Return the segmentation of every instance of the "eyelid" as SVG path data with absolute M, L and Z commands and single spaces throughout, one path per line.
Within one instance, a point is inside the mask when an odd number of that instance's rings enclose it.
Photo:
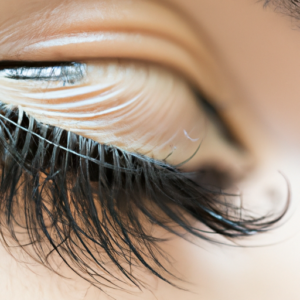
M 14 106 L 20 106 L 27 113 L 41 122 L 73 132 L 103 144 L 112 145 L 131 152 L 137 152 L 161 160 L 168 158 L 168 163 L 178 165 L 193 155 L 200 143 L 202 144 L 201 150 L 185 167 L 194 169 L 205 162 L 223 165 L 225 156 L 229 165 L 232 161 L 235 166 L 238 161 L 246 162 L 245 153 L 228 144 L 210 124 L 199 102 L 186 81 L 181 77 L 159 66 L 129 61 L 106 60 L 86 63 L 85 77 L 81 82 L 66 87 L 62 85 L 57 89 L 57 83 L 51 81 L 15 80 L 0 76 L 0 91 L 1 99 Z M 205 143 L 200 142 L 205 138 Z M 81 93 L 77 94 L 78 88 Z
M 70 115 L 67 111 L 71 109 L 78 109 L 83 106 L 88 106 L 98 104 L 105 101 L 113 101 L 114 97 L 118 96 L 122 97 L 122 93 L 126 88 L 120 89 L 120 79 L 115 78 L 107 83 L 89 85 L 89 84 L 77 87 L 72 84 L 69 88 L 65 86 L 66 78 L 62 78 L 62 86 L 65 89 L 58 89 L 56 85 L 52 86 L 47 84 L 38 88 L 47 90 L 31 93 L 30 89 L 38 83 L 33 81 L 30 85 L 27 80 L 22 80 L 17 84 L 25 90 L 16 94 L 12 102 L 18 105 L 24 103 L 21 98 L 21 103 L 19 97 L 28 99 L 26 106 L 30 113 L 39 115 L 39 109 L 45 109 L 51 111 L 51 117 L 56 118 L 60 117 L 81 120 L 89 117 L 92 118 L 106 115 L 112 113 L 129 106 L 140 98 L 139 94 L 135 95 L 134 98 L 127 102 L 112 108 L 107 108 L 98 113 L 87 114 L 80 112 Z M 254 157 L 257 164 L 260 159 L 266 160 L 264 154 L 269 152 L 270 142 L 264 138 L 264 134 L 257 130 L 252 120 L 239 103 L 232 104 L 218 111 L 220 116 L 238 142 L 245 148 L 252 158 L 250 164 L 254 164 Z M 18 66 L 26 72 L 31 68 L 37 68 L 40 64 L 42 69 L 51 67 L 51 62 L 31 63 L 23 63 L 20 62 L 11 64 L 16 68 Z M 81 72 L 86 73 L 86 64 L 53 62 L 52 68 L 56 68 L 62 65 L 64 67 L 69 64 L 74 64 L 81 65 Z M 13 92 L 15 85 L 12 87 L 8 84 L 2 84 L 1 91 Z M 69 125 L 61 124 L 62 127 L 82 135 L 87 135 L 82 131 L 69 129 Z M 79 103 L 75 102 L 71 103 L 75 98 L 82 96 L 89 98 Z M 41 99 L 52 102 L 48 104 L 40 104 L 36 103 Z M 102 91 L 101 102 L 93 93 L 98 93 Z M 68 104 L 64 103 L 59 103 L 61 99 L 63 102 L 68 98 L 70 99 Z M 249 165 L 248 160 L 243 157 L 241 161 Z M 199 141 L 199 136 L 195 139 L 187 137 L 187 139 Z M 237 157 L 234 153 L 232 161 L 237 161 Z M 252 141 L 259 141 L 259 147 Z M 97 140 L 97 137 L 94 135 L 89 137 Z M 36 80 L 41 80 L 39 73 Z M 171 153 L 173 149 L 169 149 L 169 151 L 166 155 Z M 130 151 L 134 151 L 138 148 L 131 148 Z M 237 118 L 241 126 L 237 126 Z M 54 126 L 59 124 L 49 122 Z M 107 95 L 105 97 L 105 91 L 109 91 Z M 105 64 L 110 60 L 104 60 Z M 124 145 L 117 145 L 123 148 Z M 100 138 L 99 142 L 104 142 Z M 170 137 L 170 142 L 173 138 L 174 137 Z M 205 158 L 202 152 L 201 156 Z M 47 81 L 52 79 L 46 78 Z M 29 91 L 25 91 L 29 88 Z
M 33 99 L 41 99 L 41 98 L 46 100 L 49 99 L 57 99 L 69 97 L 79 96 L 88 93 L 96 92 L 97 91 L 112 88 L 116 84 L 114 83 L 110 83 L 106 84 L 100 84 L 89 87 L 84 86 L 82 87 L 73 88 L 68 90 L 61 91 L 61 90 L 52 91 L 48 91 L 47 93 L 43 92 L 39 93 L 28 93 L 22 95 L 29 97 Z
M 215 69 L 214 63 L 210 63 L 211 59 L 205 56 L 198 59 L 189 53 L 185 48 L 180 45 L 159 37 L 144 35 L 134 33 L 117 33 L 107 32 L 103 33 L 97 32 L 98 33 L 80 34 L 75 34 L 71 36 L 66 36 L 51 38 L 46 41 L 39 42 L 23 48 L 21 58 L 29 61 L 32 57 L 37 60 L 57 60 L 57 57 L 64 61 L 84 61 L 93 59 L 108 58 L 113 58 L 132 59 L 154 63 L 158 63 L 165 66 L 170 67 L 174 70 L 185 75 L 193 83 L 211 97 L 224 101 L 227 97 L 228 92 L 219 77 L 219 73 Z
M 220 112 L 229 126 L 242 144 L 257 157 L 264 159 L 270 148 L 269 142 L 255 118 L 251 118 L 251 109 L 243 103 L 244 92 L 238 89 L 239 85 L 237 81 L 233 79 L 203 32 L 197 34 L 189 21 L 174 11 L 155 2 L 149 1 L 104 1 L 95 4 L 88 1 L 80 2 L 74 1 L 63 3 L 58 7 L 49 5 L 44 11 L 39 11 L 18 21 L 11 19 L 11 26 L 7 26 L 0 36 L 0 59 L 48 61 L 65 60 L 69 61 L 90 59 L 111 58 L 115 57 L 123 59 L 127 58 L 157 63 L 168 67 L 181 73 L 203 93 L 216 107 Z M 103 40 L 92 42 L 48 47 L 47 43 L 62 39 L 74 39 L 78 37 L 89 39 L 100 37 L 102 33 Z M 44 48 L 34 48 L 39 42 Z M 23 51 L 27 46 L 27 52 Z

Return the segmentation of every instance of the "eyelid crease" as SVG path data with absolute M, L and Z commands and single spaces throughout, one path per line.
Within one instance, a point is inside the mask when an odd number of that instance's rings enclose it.
M 76 121 L 80 122 L 80 119 L 91 118 L 99 117 L 100 116 L 109 114 L 123 109 L 131 105 L 139 99 L 141 98 L 142 93 L 137 95 L 133 98 L 125 103 L 103 110 L 99 112 L 87 113 L 83 112 L 73 113 L 65 112 L 67 113 L 59 112 L 54 111 L 59 109 L 64 111 L 73 108 L 78 108 L 81 106 L 86 106 L 95 104 L 99 104 L 102 102 L 111 100 L 116 96 L 122 93 L 125 89 L 119 90 L 111 93 L 106 96 L 102 97 L 97 97 L 90 99 L 67 104 L 63 104 L 51 105 L 53 104 L 45 105 L 34 105 L 34 106 L 47 109 L 42 113 L 51 117 L 58 117 L 63 118 L 76 119 Z M 30 114 L 37 114 L 41 111 L 30 107 L 30 104 L 25 110 Z
M 63 90 L 55 85 L 51 85 L 47 84 L 46 87 L 47 92 L 34 93 L 30 92 L 26 92 L 18 93 L 23 97 L 28 97 L 32 99 L 36 99 L 38 100 L 42 99 L 47 100 L 55 100 L 64 98 L 65 99 L 71 97 L 93 94 L 96 92 L 102 93 L 106 90 L 112 89 L 121 82 L 116 81 L 112 83 L 102 84 L 98 84 L 91 86 L 82 84 L 81 87 L 68 86 Z M 7 79 L 1 78 L 1 70 L 0 75 L 1 81 L 6 81 L 7 85 L 1 85 L 1 90 L 4 91 L 6 90 L 11 92 L 19 90 L 15 86 L 15 79 Z M 28 82 L 25 83 L 24 89 L 28 86 Z M 31 79 L 33 86 L 34 84 L 34 79 Z M 22 82 L 18 82 L 18 85 L 22 85 Z M 55 91 L 48 91 L 53 89 Z M 42 90 L 44 87 L 39 88 Z M 13 87 L 8 85 L 13 85 Z
M 157 63 L 170 68 L 185 75 L 189 80 L 214 99 L 221 101 L 228 99 L 228 88 L 220 78 L 221 73 L 217 71 L 218 67 L 215 65 L 215 61 L 204 52 L 202 56 L 200 50 L 197 56 L 191 55 L 184 45 L 174 43 L 169 40 L 154 36 L 137 33 L 117 32 L 93 32 L 91 33 L 83 33 L 73 34 L 69 36 L 63 35 L 48 37 L 46 41 L 32 42 L 30 45 L 24 46 L 18 56 L 22 60 L 41 60 L 56 61 L 58 56 L 62 61 L 83 61 L 108 58 L 113 59 L 118 58 Z
M 118 82 L 114 83 L 104 84 L 100 84 L 91 86 L 86 86 L 60 91 L 49 91 L 42 93 L 44 92 L 38 93 L 23 93 L 20 95 L 34 99 L 43 99 L 47 100 L 54 99 L 52 100 L 63 98 L 73 97 L 82 95 L 86 95 L 95 92 L 107 89 L 112 89 L 116 84 L 117 86 Z

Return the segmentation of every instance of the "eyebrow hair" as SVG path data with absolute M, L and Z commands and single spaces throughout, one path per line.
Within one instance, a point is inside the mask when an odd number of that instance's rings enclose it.
M 264 0 L 264 7 L 273 6 L 271 7 L 275 8 L 275 11 L 285 15 L 287 15 L 297 20 L 300 20 L 300 0 Z

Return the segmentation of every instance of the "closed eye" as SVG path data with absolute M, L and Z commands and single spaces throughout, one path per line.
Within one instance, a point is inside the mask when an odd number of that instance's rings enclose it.
M 55 72 L 49 72 L 49 68 L 25 65 L 21 68 L 2 68 L 0 80 L 0 99 L 5 99 L 1 105 L 0 130 L 2 178 L 0 183 L 1 209 L 5 223 L 14 241 L 26 250 L 27 245 L 36 239 L 51 246 L 67 264 L 87 280 L 100 287 L 106 285 L 113 287 L 111 280 L 115 275 L 108 269 L 100 282 L 97 278 L 101 261 L 110 259 L 129 280 L 139 286 L 139 280 L 130 272 L 130 265 L 123 264 L 130 258 L 137 265 L 142 265 L 163 280 L 172 283 L 172 278 L 160 265 L 161 256 L 157 247 L 160 239 L 152 234 L 148 224 L 174 234 L 180 234 L 176 227 L 203 239 L 214 240 L 211 234 L 216 233 L 233 238 L 263 231 L 283 216 L 270 221 L 263 218 L 242 217 L 236 196 L 224 193 L 222 189 L 230 184 L 233 168 L 230 162 L 247 161 L 244 150 L 226 136 L 215 123 L 216 115 L 208 114 L 183 78 L 159 67 L 130 61 L 98 61 L 85 64 L 73 63 L 61 66 L 54 65 Z M 50 266 L 47 259 L 50 252 L 36 247 L 36 253 L 43 264 Z M 57 68 L 70 70 L 73 79 L 76 70 L 80 70 L 80 79 L 68 81 L 68 73 Z M 144 95 L 141 99 L 120 108 L 120 104 L 130 102 L 137 95 Z M 75 94 L 71 91 L 84 87 L 90 92 Z M 53 98 L 46 96 L 54 92 L 62 91 L 61 97 Z M 86 105 L 86 97 L 99 99 L 90 105 Z M 122 83 L 121 93 L 109 97 L 111 90 L 119 90 Z M 195 225 L 195 220 L 204 226 L 200 231 Z M 182 169 L 194 171 L 186 174 Z M 106 84 L 111 79 L 115 84 Z M 82 106 L 71 106 L 77 102 Z M 99 115 L 102 109 L 107 112 Z M 117 109 L 108 111 L 112 106 Z M 66 105 L 65 109 L 58 103 Z M 27 236 L 24 242 L 24 232 Z
M 0 193 L 1 231 L 8 245 L 17 245 L 32 254 L 32 248 L 39 262 L 51 268 L 50 255 L 57 255 L 73 270 L 99 288 L 107 286 L 114 288 L 124 280 L 140 286 L 141 282 L 132 271 L 132 267 L 143 267 L 159 278 L 171 284 L 176 280 L 165 266 L 167 260 L 160 250 L 160 243 L 165 242 L 165 232 L 185 237 L 187 233 L 202 239 L 216 242 L 218 234 L 233 239 L 265 231 L 282 217 L 285 212 L 274 218 L 260 217 L 242 210 L 239 196 L 225 191 L 233 180 L 244 175 L 252 162 L 252 154 L 219 117 L 218 110 L 212 104 L 228 100 L 227 82 L 219 71 L 218 64 L 203 40 L 192 31 L 185 20 L 154 3 L 140 1 L 137 5 L 128 9 L 125 2 L 118 7 L 120 14 L 108 9 L 106 14 L 100 19 L 101 10 L 89 10 L 87 19 L 83 18 L 89 2 L 81 14 L 74 14 L 73 9 L 80 9 L 79 4 L 74 8 L 71 1 L 65 15 L 48 30 L 38 30 L 38 24 L 43 29 L 48 20 L 27 23 L 26 33 L 12 51 L 5 51 L 0 47 L 2 62 L 0 74 L 0 143 L 1 165 Z M 0 46 L 16 42 L 16 36 L 12 31 Z M 103 1 L 104 8 L 113 2 Z M 150 21 L 154 18 L 162 26 Z M 180 24 L 177 31 L 172 24 Z

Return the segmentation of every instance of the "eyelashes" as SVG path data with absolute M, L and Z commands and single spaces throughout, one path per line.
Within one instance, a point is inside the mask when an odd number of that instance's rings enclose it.
M 50 256 L 56 252 L 66 264 L 82 277 L 101 288 L 107 286 L 115 289 L 121 281 L 121 275 L 125 276 L 127 281 L 139 286 L 143 284 L 131 271 L 131 267 L 141 266 L 147 269 L 154 275 L 172 284 L 172 276 L 164 266 L 160 246 L 164 239 L 152 235 L 157 228 L 184 238 L 183 231 L 205 240 L 214 241 L 213 235 L 197 228 L 197 222 L 203 224 L 211 233 L 217 233 L 229 238 L 237 238 L 265 231 L 282 217 L 286 211 L 272 219 L 262 217 L 256 218 L 243 212 L 238 204 L 234 204 L 237 196 L 227 194 L 222 191 L 222 185 L 206 180 L 212 172 L 200 170 L 191 174 L 186 174 L 162 160 L 156 160 L 141 154 L 125 151 L 121 148 L 105 145 L 88 138 L 54 126 L 43 124 L 21 110 L 1 103 L 0 110 L 0 144 L 1 176 L 0 187 L 1 235 L 8 244 L 16 243 L 26 251 L 29 243 L 33 248 L 37 259 L 43 264 L 51 268 Z M 120 274 L 115 274 L 106 262 L 112 262 Z M 4 231 L 9 231 L 8 238 Z M 50 247 L 45 249 L 44 244 Z
M 179 228 L 202 239 L 214 241 L 209 234 L 193 226 L 194 220 L 202 223 L 214 232 L 230 238 L 235 238 L 265 231 L 283 215 L 268 221 L 263 218 L 241 217 L 241 208 L 226 200 L 231 196 L 222 193 L 218 186 L 208 188 L 203 173 L 193 174 L 194 179 L 189 178 L 175 168 L 162 162 L 152 160 L 144 156 L 128 153 L 116 148 L 102 145 L 91 140 L 57 128 L 40 124 L 32 118 L 17 110 L 10 111 L 2 105 L 2 116 L 0 136 L 1 144 L 1 183 L 0 187 L 1 233 L 7 243 L 12 244 L 5 236 L 3 228 L 7 228 L 14 242 L 26 250 L 26 245 L 31 244 L 40 262 L 51 268 L 49 256 L 54 251 L 78 274 L 101 289 L 105 286 L 114 288 L 119 284 L 113 283 L 115 277 L 102 261 L 111 261 L 126 278 L 139 287 L 142 283 L 130 272 L 131 266 L 143 266 L 156 276 L 172 284 L 161 262 L 159 243 L 164 241 L 154 237 L 145 225 L 145 220 L 155 228 L 161 228 L 173 234 L 181 235 Z M 50 244 L 50 249 L 44 250 L 43 243 Z

